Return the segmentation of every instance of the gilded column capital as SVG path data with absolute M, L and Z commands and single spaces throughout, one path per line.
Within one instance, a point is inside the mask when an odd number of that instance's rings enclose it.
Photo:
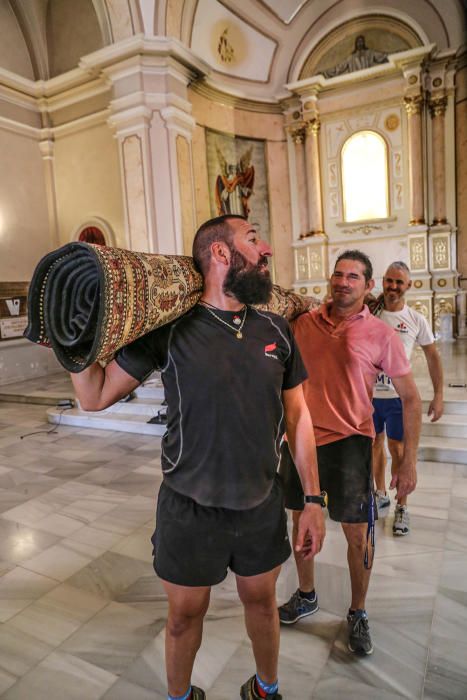
M 443 97 L 432 98 L 429 102 L 429 108 L 432 119 L 433 118 L 444 115 L 446 111 L 448 100 L 447 96 L 441 96 Z
M 406 111 L 409 117 L 420 113 L 423 105 L 424 99 L 422 94 L 417 94 L 413 96 L 404 96 L 404 102 Z
M 305 129 L 302 125 L 301 127 L 297 128 L 290 127 L 289 132 L 294 143 L 298 145 L 304 143 L 305 139 Z
M 308 120 L 305 125 L 306 135 L 312 134 L 318 134 L 320 130 L 321 124 L 319 118 L 315 118 Z

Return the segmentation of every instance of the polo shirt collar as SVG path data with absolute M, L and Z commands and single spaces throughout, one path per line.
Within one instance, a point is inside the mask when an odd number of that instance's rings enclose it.
M 332 302 L 328 303 L 324 303 L 319 307 L 318 312 L 322 319 L 327 323 L 333 326 L 336 326 L 330 316 L 330 311 L 332 306 Z M 366 319 L 371 315 L 368 307 L 365 303 L 361 309 L 362 310 L 344 320 L 348 322 L 361 318 Z

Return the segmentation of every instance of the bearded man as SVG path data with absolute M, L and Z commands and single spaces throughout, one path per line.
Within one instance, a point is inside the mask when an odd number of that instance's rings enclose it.
M 242 699 L 266 698 L 280 700 L 277 677 L 279 622 L 274 589 L 281 565 L 290 553 L 282 491 L 276 473 L 280 458 L 280 444 L 285 428 L 307 501 L 299 522 L 296 549 L 304 558 L 314 556 L 322 547 L 324 530 L 313 428 L 301 385 L 307 375 L 287 321 L 278 316 L 249 306 L 268 301 L 272 287 L 268 266 L 269 248 L 243 216 L 225 215 L 202 224 L 194 239 L 193 258 L 205 281 L 201 301 L 184 316 L 123 348 L 105 370 L 97 363 L 71 378 L 84 410 L 102 410 L 136 388 L 154 369 L 160 369 L 168 406 L 167 431 L 162 440 L 163 481 L 158 498 L 156 529 L 153 536 L 155 571 L 162 581 L 170 603 L 166 631 L 166 664 L 169 700 L 203 700 L 205 691 L 190 685 L 194 661 L 202 639 L 203 620 L 208 608 L 211 586 L 223 581 L 229 568 L 234 572 L 256 663 L 256 673 L 241 688 Z

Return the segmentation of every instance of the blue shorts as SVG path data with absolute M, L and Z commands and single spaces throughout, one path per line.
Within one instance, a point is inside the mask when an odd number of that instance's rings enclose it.
M 373 418 L 375 430 L 376 434 L 380 434 L 386 429 L 387 438 L 398 441 L 403 441 L 403 424 L 402 403 L 400 397 L 395 398 L 381 399 L 373 398 L 373 405 L 374 409 Z

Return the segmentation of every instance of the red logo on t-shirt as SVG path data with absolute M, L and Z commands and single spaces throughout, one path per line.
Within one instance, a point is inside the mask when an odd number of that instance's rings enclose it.
M 265 346 L 265 353 L 274 351 L 277 347 L 277 345 L 275 342 Z

